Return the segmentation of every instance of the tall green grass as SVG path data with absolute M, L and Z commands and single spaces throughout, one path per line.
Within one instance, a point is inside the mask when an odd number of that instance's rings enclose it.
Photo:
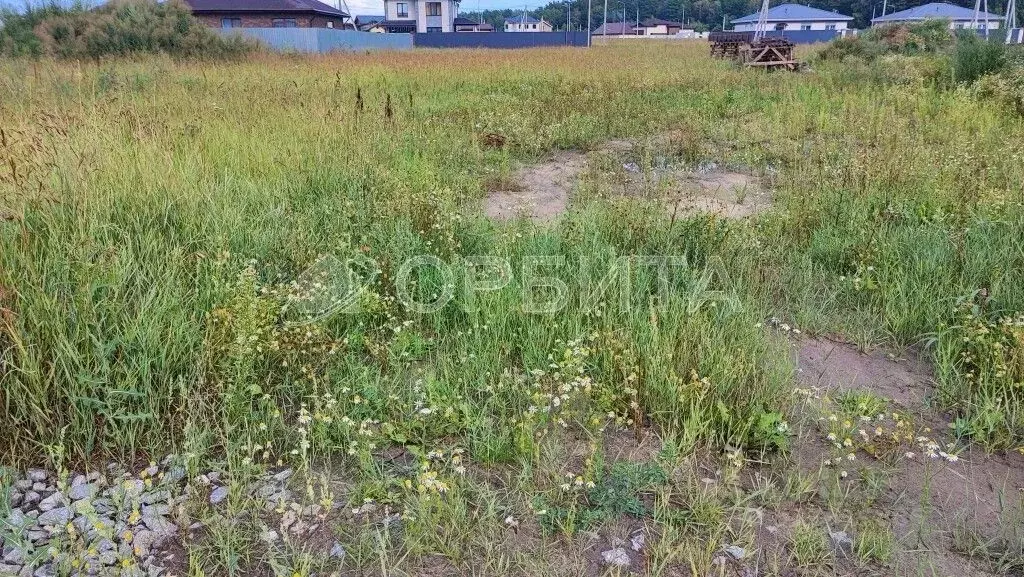
M 687 445 L 731 443 L 755 448 L 776 442 L 759 426 L 785 411 L 792 380 L 784 344 L 758 324 L 775 315 L 808 330 L 846 334 L 867 345 L 917 343 L 953 322 L 958 301 L 984 287 L 995 308 L 1009 314 L 1022 309 L 1020 121 L 976 101 L 966 92 L 845 80 L 856 71 L 826 65 L 817 75 L 757 75 L 708 60 L 697 45 L 513 52 L 453 51 L 196 64 L 156 58 L 89 65 L 5 61 L 0 74 L 0 115 L 5 133 L 0 201 L 9 219 L 0 224 L 0 304 L 4 312 L 0 346 L 0 442 L 7 461 L 37 461 L 55 446 L 76 459 L 183 451 L 205 458 L 275 462 L 295 458 L 297 431 L 308 431 L 315 450 L 346 457 L 371 477 L 373 454 L 386 444 L 425 446 L 454 442 L 482 461 L 515 461 L 536 456 L 550 423 L 524 419 L 565 363 L 595 383 L 565 417 L 593 433 L 589 419 L 626 426 L 652 425 Z M 673 219 L 648 202 L 587 199 L 555 226 L 488 223 L 475 206 L 486 180 L 558 148 L 586 148 L 611 138 L 649 135 L 669 129 L 687 130 L 699 145 L 684 154 L 774 172 L 776 208 L 754 220 L 731 222 L 705 217 Z M 412 315 L 397 302 L 392 280 L 403 260 L 422 253 L 438 256 L 461 277 L 461 256 L 502 256 L 517 266 L 531 255 L 589 259 L 598 279 L 619 255 L 680 254 L 690 264 L 674 277 L 668 298 L 660 298 L 649 272 L 634 287 L 635 308 L 588 310 L 576 300 L 550 316 L 523 315 L 519 279 L 501 291 L 481 295 L 475 313 L 452 305 L 430 315 Z M 384 273 L 364 294 L 362 313 L 332 316 L 298 331 L 286 323 L 289 283 L 325 255 L 374 257 Z M 954 355 L 937 357 L 951 402 L 971 396 Z M 494 132 L 507 137 L 504 148 L 486 148 L 481 135 Z M 566 265 L 561 277 L 578 286 L 581 273 Z M 309 428 L 298 421 L 304 410 L 319 416 Z M 1020 426 L 1007 419 L 1009 439 L 1019 439 Z M 424 405 L 437 408 L 428 419 L 416 415 Z

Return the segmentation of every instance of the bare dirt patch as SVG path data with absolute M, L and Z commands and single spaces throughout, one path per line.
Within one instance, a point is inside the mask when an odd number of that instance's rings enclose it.
M 488 217 L 498 220 L 508 220 L 523 216 L 538 222 L 550 221 L 565 212 L 571 191 L 586 164 L 586 156 L 580 152 L 561 151 L 556 153 L 544 162 L 527 166 L 519 170 L 514 177 L 515 185 L 508 190 L 500 190 L 490 193 L 484 201 L 484 212 Z
M 898 403 L 905 408 L 918 408 L 926 404 L 933 390 L 931 368 L 915 354 L 894 355 L 878 350 L 868 353 L 862 353 L 852 346 L 822 338 L 801 340 L 795 344 L 797 365 L 800 380 L 806 386 L 818 387 L 825 390 L 846 389 L 857 389 L 868 390 Z
M 566 211 L 573 189 L 588 168 L 599 168 L 587 172 L 587 178 L 598 178 L 598 188 L 608 190 L 612 195 L 646 198 L 664 204 L 667 213 L 676 218 L 710 213 L 729 218 L 745 218 L 756 214 L 771 207 L 771 195 L 764 179 L 752 173 L 723 167 L 716 163 L 704 163 L 696 167 L 673 164 L 672 158 L 678 158 L 679 139 L 670 133 L 650 137 L 641 144 L 630 140 L 610 140 L 594 148 L 589 156 L 581 151 L 558 151 L 541 162 L 524 166 L 509 177 L 484 183 L 488 194 L 483 203 L 484 212 L 490 219 L 503 220 L 525 217 L 537 222 L 549 222 Z M 656 158 L 655 167 L 642 168 L 637 164 L 644 155 L 649 159 Z
M 612 177 L 612 188 L 625 196 L 644 197 L 663 200 L 668 213 L 676 217 L 710 213 L 729 218 L 742 218 L 751 216 L 770 208 L 772 199 L 764 179 L 752 173 L 728 168 L 715 162 L 704 162 L 695 166 L 675 163 L 672 159 L 677 159 L 694 145 L 680 142 L 680 137 L 673 132 L 650 137 L 643 145 L 621 140 L 608 141 L 596 150 L 598 154 L 611 157 L 617 166 Z M 644 170 L 640 165 L 654 165 Z
M 991 566 L 984 559 L 965 556 L 957 545 L 968 532 L 982 541 L 997 542 L 1024 510 L 1024 456 L 1015 452 L 991 456 L 977 447 L 955 450 L 959 460 L 929 459 L 920 454 L 891 466 L 877 461 L 864 464 L 888 476 L 887 490 L 871 507 L 871 514 L 889 519 L 900 546 L 891 566 L 896 574 L 990 575 Z M 893 408 L 911 415 L 927 434 L 943 446 L 954 441 L 948 425 L 950 418 L 929 406 L 935 388 L 930 366 L 913 349 L 896 354 L 879 351 L 864 353 L 849 345 L 824 339 L 799 339 L 793 345 L 801 385 L 834 392 L 846 390 L 868 391 L 890 400 Z M 811 432 L 798 438 L 792 454 L 803 471 L 816 470 L 828 455 L 828 447 Z
M 742 218 L 754 215 L 771 207 L 771 198 L 758 177 L 743 173 L 717 169 L 702 173 L 687 173 L 673 175 L 675 181 L 670 183 L 670 198 L 665 205 L 671 214 L 692 215 L 700 213 L 712 213 L 728 218 Z

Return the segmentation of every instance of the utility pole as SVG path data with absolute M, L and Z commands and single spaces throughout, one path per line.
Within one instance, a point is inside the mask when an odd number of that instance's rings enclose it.
M 987 0 L 976 0 L 972 22 L 972 28 L 977 32 L 978 28 L 979 12 L 984 9 L 984 19 L 985 23 L 984 34 L 984 38 L 987 40 L 989 36 L 989 27 L 988 4 Z
M 984 8 L 983 6 L 985 17 L 985 32 L 984 36 L 987 41 L 989 37 L 989 19 L 988 0 L 984 0 Z
M 883 0 L 882 13 L 881 17 L 882 16 L 883 18 L 886 14 L 887 8 L 887 0 Z
M 624 31 L 626 13 L 625 10 L 625 4 L 624 1 L 622 5 L 623 7 L 623 13 L 622 20 L 620 28 L 620 37 L 624 37 L 625 36 Z
M 605 0 L 604 4 L 603 19 L 603 28 L 602 26 L 603 32 L 602 34 L 606 40 L 607 35 L 607 27 L 608 19 L 607 21 L 608 5 L 608 0 Z
M 608 0 L 604 0 L 603 22 L 602 33 L 606 41 L 607 33 L 607 22 Z
M 591 14 L 592 6 L 592 0 L 588 0 L 587 11 L 587 17 L 586 28 L 588 36 L 587 37 L 587 46 L 590 47 L 591 45 L 591 31 L 590 27 L 592 24 L 592 12 Z
M 595 0 L 587 0 L 587 46 L 590 47 L 591 34 L 590 33 L 590 27 L 594 26 L 594 20 L 593 20 L 590 12 L 591 8 L 591 4 L 593 4 Z
M 1010 44 L 1013 40 L 1013 30 L 1016 24 L 1016 5 L 1015 7 L 1016 0 L 1008 0 L 1007 9 L 1005 19 L 1005 26 L 1007 30 L 1006 34 L 1005 43 Z
M 755 41 L 761 40 L 765 36 L 768 24 L 767 23 L 768 18 L 769 2 L 771 0 L 764 0 L 762 5 L 757 24 L 755 28 L 754 37 Z

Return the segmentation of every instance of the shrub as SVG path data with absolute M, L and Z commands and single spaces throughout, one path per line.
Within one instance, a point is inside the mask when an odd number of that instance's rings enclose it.
M 915 55 L 920 54 L 933 54 L 947 50 L 954 45 L 955 37 L 948 28 L 948 20 L 928 20 L 919 23 L 889 25 L 872 28 L 857 36 L 837 39 L 819 53 L 820 60 L 842 60 L 848 57 L 858 57 L 870 61 L 887 54 Z
M 987 41 L 971 31 L 958 36 L 956 47 L 952 57 L 953 73 L 955 81 L 963 83 L 972 83 L 983 76 L 996 73 L 1006 65 L 1006 55 L 1005 44 L 998 40 Z
M 991 99 L 1020 115 L 1024 115 L 1024 67 L 1010 67 L 999 74 L 983 76 L 975 82 L 975 89 L 980 97 Z
M 0 9 L 0 55 L 15 57 L 22 56 L 40 56 L 43 52 L 42 42 L 38 36 L 34 33 L 34 29 L 48 17 L 60 15 L 75 9 L 66 9 L 54 4 L 41 7 L 28 7 L 24 13 L 19 13 L 7 8 Z
M 52 6 L 20 15 L 10 12 L 4 14 L 4 28 L 0 36 L 0 52 L 14 56 L 28 55 L 37 56 L 44 54 L 64 58 L 98 58 L 106 56 L 120 56 L 143 53 L 163 53 L 181 57 L 223 57 L 236 56 L 249 51 L 253 44 L 238 38 L 223 39 L 193 17 L 189 8 L 176 0 L 160 3 L 150 0 L 115 0 L 93 10 L 86 10 L 79 7 L 68 9 Z

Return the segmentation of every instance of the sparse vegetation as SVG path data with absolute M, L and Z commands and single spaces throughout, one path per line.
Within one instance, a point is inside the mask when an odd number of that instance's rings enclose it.
M 704 44 L 613 45 L 590 50 L 440 51 L 218 62 L 183 60 L 161 44 L 103 44 L 102 54 L 166 52 L 98 64 L 17 58 L 0 62 L 0 454 L 0 491 L 28 503 L 39 482 L 70 493 L 78 471 L 105 475 L 111 459 L 128 467 L 104 485 L 126 527 L 106 527 L 95 506 L 47 534 L 48 546 L 19 561 L 66 572 L 103 552 L 126 570 L 145 562 L 130 526 L 147 515 L 174 520 L 173 536 L 153 555 L 175 575 L 520 574 L 577 575 L 602 567 L 658 575 L 740 571 L 912 574 L 949 561 L 1009 574 L 1020 567 L 1019 532 L 991 524 L 957 530 L 950 519 L 969 501 L 972 515 L 1015 518 L 1023 429 L 1021 313 L 1024 309 L 1024 128 L 1016 115 L 973 90 L 922 78 L 991 81 L 1013 67 L 1011 53 L 994 77 L 987 47 L 959 61 L 937 29 L 925 27 L 906 37 L 884 30 L 864 40 L 888 45 L 833 48 L 811 74 L 760 74 L 708 59 Z M 492 189 L 513 190 L 516 170 L 558 150 L 576 150 L 577 173 L 564 212 L 545 222 L 488 219 L 479 204 Z M 667 210 L 659 175 L 725 172 L 755 176 L 771 205 L 730 218 L 695 209 Z M 828 382 L 824 370 L 811 371 L 802 345 L 828 336 L 855 361 L 871 360 Z M 927 395 L 883 382 L 906 363 L 900 354 L 920 360 Z M 8 521 L 15 505 L 0 509 L 0 536 L 21 548 L 28 533 Z M 35 51 L 19 40 L 15 54 L 59 53 L 47 40 Z M 25 485 L 30 466 L 46 466 L 53 475 Z M 100 531 L 99 522 L 116 553 L 90 548 Z M 858 350 L 894 350 L 892 357 L 859 355 Z

